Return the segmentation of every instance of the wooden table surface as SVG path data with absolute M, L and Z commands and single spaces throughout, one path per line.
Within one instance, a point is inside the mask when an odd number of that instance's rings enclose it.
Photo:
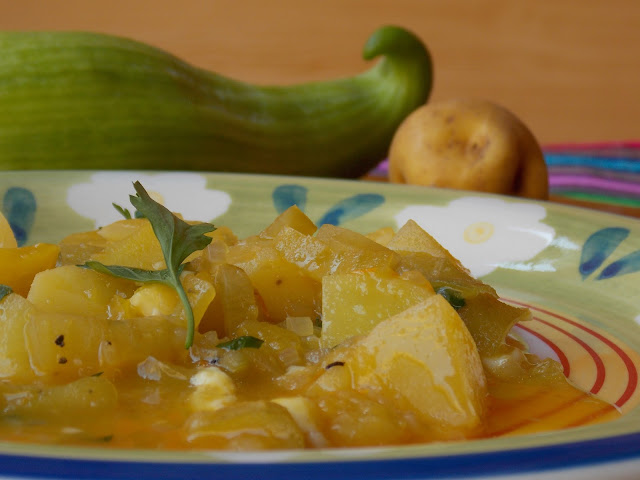
M 466 96 L 489 98 L 516 112 L 530 127 L 542 143 L 624 140 L 640 137 L 640 1 L 634 0 L 560 0 L 556 1 L 518 0 L 269 0 L 61 0 L 49 3 L 38 0 L 0 0 L 0 29 L 69 29 L 92 30 L 128 36 L 161 47 L 196 65 L 250 82 L 287 84 L 354 74 L 369 67 L 359 55 L 369 34 L 383 24 L 398 24 L 414 30 L 428 45 L 434 58 L 436 75 L 432 99 Z
M 369 34 L 385 23 L 406 26 L 424 39 L 434 57 L 435 79 L 431 100 L 459 97 L 480 97 L 499 102 L 522 118 L 542 144 L 640 140 L 640 0 L 565 0 L 551 1 L 521 0 L 269 0 L 60 0 L 55 2 L 0 0 L 0 30 L 90 30 L 127 36 L 167 50 L 197 66 L 246 81 L 265 84 L 290 84 L 356 74 L 370 67 L 361 57 L 361 50 Z M 634 214 L 638 209 L 616 213 Z

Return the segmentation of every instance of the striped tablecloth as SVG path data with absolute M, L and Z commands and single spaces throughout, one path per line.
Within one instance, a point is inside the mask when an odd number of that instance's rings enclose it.
M 544 148 L 545 157 L 548 165 L 551 200 L 565 201 L 595 208 L 604 208 L 618 213 L 640 217 L 640 142 L 622 142 L 616 143 L 550 145 Z
M 550 188 L 550 200 L 584 207 L 597 209 L 640 218 L 640 141 L 628 141 L 630 142 L 575 144 L 560 144 L 543 146 L 543 150 L 548 167 Z M 387 162 L 385 161 L 372 171 L 369 178 L 381 180 L 387 176 Z

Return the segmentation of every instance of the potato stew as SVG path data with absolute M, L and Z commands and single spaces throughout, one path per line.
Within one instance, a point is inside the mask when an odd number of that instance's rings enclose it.
M 143 218 L 127 218 L 94 231 L 71 234 L 58 243 L 18 247 L 5 219 L 0 220 L 0 433 L 2 441 L 83 445 L 119 448 L 259 450 L 393 445 L 462 440 L 520 433 L 520 427 L 535 424 L 537 431 L 567 427 L 560 419 L 539 422 L 524 401 L 550 407 L 568 402 L 585 416 L 609 406 L 569 384 L 556 361 L 536 358 L 511 331 L 514 324 L 531 318 L 528 310 L 503 302 L 492 287 L 470 276 L 466 268 L 412 220 L 399 229 L 384 228 L 366 235 L 328 224 L 317 227 L 300 209 L 292 206 L 256 235 L 239 239 L 230 228 L 184 221 L 153 201 L 139 185 L 137 207 Z M 613 408 L 594 422 L 613 417 L 618 413 Z

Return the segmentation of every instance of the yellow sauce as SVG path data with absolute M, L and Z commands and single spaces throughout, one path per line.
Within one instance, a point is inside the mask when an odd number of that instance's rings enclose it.
M 33 443 L 81 445 L 103 448 L 183 449 L 204 448 L 221 448 L 220 439 L 189 441 L 189 432 L 185 427 L 192 412 L 187 406 L 193 389 L 185 380 L 164 377 L 161 381 L 146 380 L 137 375 L 130 375 L 114 381 L 119 393 L 117 410 L 91 418 L 79 418 L 73 415 L 43 420 L 4 416 L 0 424 L 0 438 L 5 441 Z M 594 424 L 619 418 L 620 414 L 615 407 L 579 390 L 568 383 L 547 385 L 499 383 L 491 382 L 489 390 L 489 409 L 483 429 L 469 438 L 481 438 L 530 434 Z M 394 434 L 376 438 L 375 433 L 385 434 L 384 427 L 372 428 L 369 437 L 357 437 L 358 432 L 338 432 L 337 429 L 351 425 L 347 422 L 340 424 L 319 424 L 320 434 L 330 442 L 323 446 L 330 447 L 420 443 L 434 440 L 427 429 L 423 429 L 409 416 L 400 414 Z M 298 395 L 320 372 L 316 369 L 310 369 L 308 378 L 301 376 L 289 384 L 264 379 L 260 382 L 248 377 L 238 390 L 238 402 Z M 320 404 L 326 404 L 340 397 L 340 393 L 323 397 L 311 397 Z M 384 406 L 387 400 L 381 397 L 377 402 L 381 407 L 377 413 L 387 417 L 391 413 Z M 372 425 L 379 421 L 374 415 L 358 420 Z M 352 398 L 355 412 L 367 407 L 354 403 L 361 398 L 356 396 Z M 268 443 L 252 445 L 248 442 L 247 447 L 268 448 Z M 336 439 L 348 439 L 352 433 L 351 440 L 336 444 Z M 244 448 L 240 442 L 233 446 L 237 449 Z M 307 442 L 305 448 L 315 447 Z

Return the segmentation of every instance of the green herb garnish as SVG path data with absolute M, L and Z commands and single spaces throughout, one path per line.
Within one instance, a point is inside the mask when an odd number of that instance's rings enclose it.
M 118 266 L 108 266 L 96 261 L 87 261 L 84 266 L 100 272 L 109 274 L 114 276 L 139 282 L 153 282 L 165 284 L 175 289 L 183 305 L 187 321 L 187 336 L 184 348 L 190 348 L 193 343 L 195 324 L 192 309 L 185 291 L 179 278 L 185 266 L 182 262 L 192 253 L 206 247 L 213 239 L 203 234 L 216 230 L 212 224 L 206 223 L 191 225 L 177 217 L 165 207 L 151 198 L 141 184 L 137 180 L 134 185 L 137 195 L 130 195 L 130 201 L 137 211 L 149 220 L 161 247 L 167 268 L 158 271 Z
M 13 292 L 12 288 L 8 286 L 0 284 L 0 300 L 1 300 L 6 296 L 7 296 Z
M 242 348 L 260 348 L 264 341 L 255 337 L 251 336 L 241 336 L 226 342 L 219 343 L 216 347 L 228 350 L 238 350 Z
M 112 206 L 126 219 L 131 219 L 132 217 L 130 212 L 128 209 L 124 208 L 119 205 L 115 203 L 112 203 Z
M 138 210 L 134 210 L 133 216 L 131 213 L 128 209 L 124 208 L 119 205 L 115 203 L 112 203 L 112 205 L 125 219 L 140 218 L 145 218 L 143 214 L 139 211 Z
M 462 296 L 460 292 L 450 287 L 439 287 L 436 293 L 442 295 L 450 304 L 456 311 L 465 306 L 466 302 Z

